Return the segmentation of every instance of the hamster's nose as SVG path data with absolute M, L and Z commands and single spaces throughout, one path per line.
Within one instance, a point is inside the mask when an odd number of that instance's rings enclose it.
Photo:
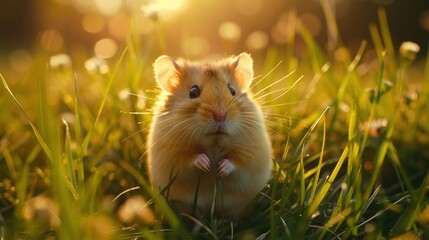
M 224 122 L 226 118 L 226 113 L 219 112 L 215 112 L 214 114 L 213 112 L 213 119 L 217 122 Z

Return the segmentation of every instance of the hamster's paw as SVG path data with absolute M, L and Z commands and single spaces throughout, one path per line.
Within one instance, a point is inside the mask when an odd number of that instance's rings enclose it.
M 218 162 L 217 175 L 222 178 L 228 175 L 234 170 L 234 166 L 230 160 L 228 159 L 224 159 Z
M 194 166 L 196 166 L 196 167 L 204 172 L 209 172 L 210 170 L 210 161 L 208 157 L 204 154 L 198 154 L 196 158 L 193 162 Z

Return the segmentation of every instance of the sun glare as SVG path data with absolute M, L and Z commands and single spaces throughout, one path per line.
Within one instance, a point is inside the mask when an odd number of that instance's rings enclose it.
M 95 0 L 95 3 L 99 11 L 103 14 L 108 15 L 112 15 L 120 11 L 122 5 L 122 1 L 120 0 Z
M 166 9 L 173 10 L 177 10 L 181 8 L 185 5 L 186 1 L 187 0 L 157 0 L 156 3 L 160 5 L 162 7 Z

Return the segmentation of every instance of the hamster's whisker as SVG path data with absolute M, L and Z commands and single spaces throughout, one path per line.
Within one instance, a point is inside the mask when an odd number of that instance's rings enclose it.
M 153 115 L 153 112 L 151 111 L 125 111 L 121 110 L 120 113 L 132 115 Z
M 186 101 L 192 104 L 196 107 L 200 106 L 198 105 L 200 104 L 189 99 L 186 99 Z
M 275 92 L 284 91 L 283 93 L 282 93 L 278 96 L 273 99 L 272 99 L 268 101 L 264 102 L 264 104 L 268 104 L 266 103 L 277 101 L 275 100 L 279 99 L 285 95 L 292 89 L 302 80 L 303 76 L 300 76 L 292 85 L 292 86 L 272 91 L 269 93 L 265 94 L 261 96 L 258 96 L 257 99 L 261 98 L 262 96 L 264 97 L 269 94 L 271 94 Z
M 251 127 L 255 130 L 256 130 L 260 133 L 263 133 L 262 129 L 255 129 L 253 124 L 252 123 L 240 122 L 238 125 L 240 130 L 239 132 L 242 137 L 243 135 L 243 138 L 248 139 L 250 141 L 255 141 L 254 137 L 253 139 L 252 137 L 247 130 L 250 126 Z
M 290 76 L 296 71 L 294 69 L 293 71 L 285 76 L 270 84 L 266 86 L 260 90 L 258 92 L 254 93 L 255 98 L 256 97 L 263 92 L 268 89 L 284 80 Z
M 246 103 L 245 97 L 246 98 L 244 95 L 239 96 L 238 98 L 234 98 L 229 102 L 230 103 L 226 106 L 231 107 L 232 103 L 235 103 L 238 108 L 242 106 L 245 102 Z
M 169 126 L 163 127 L 165 128 L 159 129 L 160 130 L 156 133 L 156 137 L 157 136 L 162 133 L 164 134 L 164 130 L 170 128 L 169 130 L 165 135 L 169 134 L 174 131 L 175 131 L 176 127 L 177 127 L 184 124 L 188 125 L 192 123 L 191 122 L 190 120 L 184 120 L 186 121 L 179 122 L 175 125 L 173 127 Z M 156 141 L 154 141 L 150 147 L 152 147 L 159 143 L 161 141 L 162 141 L 164 136 L 159 136 Z M 179 130 L 178 133 L 173 134 L 175 135 L 181 133 Z
M 297 104 L 306 102 L 308 100 L 299 100 L 301 101 L 296 101 L 284 103 L 275 104 L 265 105 L 265 103 L 261 103 L 261 107 L 262 109 L 269 108 L 277 107 L 282 106 L 295 105 Z
M 201 128 L 194 128 L 194 132 L 193 130 L 192 133 L 190 137 L 188 138 L 187 149 L 190 150 L 192 150 L 190 149 L 194 147 L 192 146 L 191 148 L 191 143 L 194 142 L 195 142 L 194 136 L 194 135 L 199 136 L 201 135 L 201 130 L 202 132 Z M 194 141 L 192 141 L 193 139 Z
M 192 116 L 194 115 L 192 114 L 184 114 L 180 116 L 180 119 L 187 119 Z M 171 121 L 171 118 L 166 118 L 157 122 L 160 123 L 161 123 L 161 124 L 166 122 Z
M 134 136 L 144 131 L 145 131 L 145 129 L 141 129 L 133 133 L 125 138 L 121 140 L 121 144 L 122 143 L 128 140 Z
M 171 138 L 170 142 L 172 142 L 174 139 L 175 143 L 174 144 L 176 145 L 182 141 L 182 137 L 184 139 L 188 139 L 188 141 L 191 141 L 195 139 L 192 139 L 193 133 L 196 131 L 193 131 L 193 128 L 189 128 L 190 125 L 191 127 L 194 123 L 192 121 L 188 121 L 190 122 L 185 126 L 184 126 L 181 128 L 185 130 L 184 132 L 178 132 Z M 176 135 L 179 135 L 177 139 L 177 137 Z M 190 137 L 187 136 L 190 135 Z M 180 133 L 180 135 L 178 134 Z
M 253 90 L 253 88 L 259 84 L 274 71 L 282 62 L 281 59 L 277 65 L 276 65 L 266 74 L 254 84 L 249 88 L 252 90 Z M 291 74 L 296 71 L 297 70 L 293 70 L 293 72 Z M 254 79 L 256 79 L 255 77 Z

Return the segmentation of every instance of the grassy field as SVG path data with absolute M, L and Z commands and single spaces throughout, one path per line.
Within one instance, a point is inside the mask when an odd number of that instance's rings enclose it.
M 429 108 L 429 60 L 414 58 L 418 51 L 413 44 L 392 42 L 385 14 L 381 9 L 379 23 L 369 26 L 372 38 L 362 43 L 359 49 L 348 49 L 339 43 L 334 50 L 328 52 L 318 45 L 304 26 L 288 26 L 295 30 L 283 47 L 269 46 L 266 51 L 255 53 L 256 75 L 252 89 L 266 113 L 274 149 L 275 170 L 271 181 L 236 221 L 226 223 L 214 219 L 194 219 L 195 229 L 186 227 L 164 199 L 152 191 L 145 170 L 145 141 L 151 117 L 151 108 L 158 92 L 153 78 L 143 74 L 166 48 L 161 27 L 153 39 L 154 45 L 142 45 L 131 31 L 126 47 L 114 60 L 105 62 L 93 59 L 86 63 L 72 60 L 68 55 L 51 56 L 43 51 L 36 51 L 37 58 L 23 79 L 7 79 L 1 75 L 0 105 L 0 239 L 303 239 L 429 239 L 429 208 L 428 201 L 429 173 Z M 297 37 L 304 39 L 307 51 L 297 59 L 294 53 L 293 40 Z M 373 59 L 364 58 L 370 44 L 375 47 Z

